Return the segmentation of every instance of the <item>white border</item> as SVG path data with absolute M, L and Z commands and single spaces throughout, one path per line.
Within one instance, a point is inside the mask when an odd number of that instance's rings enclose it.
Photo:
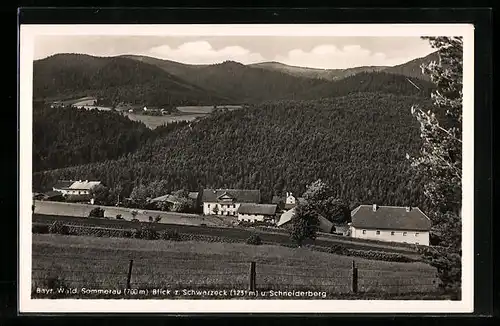
M 19 286 L 19 313 L 98 312 L 135 313 L 216 313 L 260 312 L 273 313 L 456 313 L 473 312 L 473 214 L 474 200 L 473 196 L 474 166 L 474 110 L 473 106 L 474 82 L 474 49 L 473 45 L 474 27 L 469 24 L 385 24 L 333 25 L 325 24 L 303 25 L 291 25 L 20 25 L 20 84 L 19 88 L 20 104 L 19 120 L 20 124 L 19 149 L 20 166 L 19 203 Z M 463 36 L 464 41 L 463 82 L 463 192 L 462 225 L 463 229 L 462 274 L 462 301 L 372 300 L 262 300 L 117 300 L 31 299 L 31 231 L 32 137 L 32 69 L 34 38 L 38 35 L 121 35 L 126 36 L 139 35 L 162 36 L 225 36 L 233 35 L 262 36 L 453 36 Z

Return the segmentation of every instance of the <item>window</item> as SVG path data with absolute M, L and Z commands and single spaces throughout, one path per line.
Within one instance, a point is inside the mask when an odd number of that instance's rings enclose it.
M 366 230 L 362 230 L 362 234 L 366 234 Z
M 415 234 L 415 237 L 418 237 L 419 233 L 417 231 Z
M 394 236 L 395 234 L 395 232 L 393 231 L 391 231 L 391 236 Z
M 380 235 L 380 231 L 378 229 L 376 232 L 376 235 Z
M 403 232 L 403 236 L 406 236 L 407 234 L 407 232 Z

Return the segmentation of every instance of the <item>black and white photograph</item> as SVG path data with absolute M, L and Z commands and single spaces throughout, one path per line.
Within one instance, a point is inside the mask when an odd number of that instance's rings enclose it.
M 20 25 L 20 282 L 21 308 L 28 312 L 399 312 L 466 312 L 472 310 L 473 226 L 473 27 L 465 24 L 378 25 Z

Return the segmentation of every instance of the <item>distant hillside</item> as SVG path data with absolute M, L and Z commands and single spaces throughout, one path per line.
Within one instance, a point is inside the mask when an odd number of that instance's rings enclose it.
M 365 92 L 388 93 L 398 95 L 415 96 L 430 97 L 430 93 L 435 88 L 434 84 L 420 79 L 411 78 L 412 82 L 420 88 L 420 90 L 408 81 L 408 77 L 384 72 L 362 72 L 330 83 L 322 84 L 312 88 L 303 91 L 293 95 L 296 99 L 309 100 L 320 98 L 326 98 L 343 96 L 354 93 Z
M 228 99 L 189 83 L 150 64 L 122 57 L 96 57 L 79 54 L 59 54 L 34 62 L 34 98 L 57 98 L 85 96 L 98 96 L 116 102 L 125 102 L 137 104 L 146 104 L 156 106 L 164 106 L 184 104 L 188 105 L 230 103 Z
M 430 80 L 429 77 L 423 74 L 420 67 L 424 63 L 428 63 L 439 59 L 437 52 L 434 52 L 424 57 L 415 59 L 403 64 L 392 67 L 382 66 L 365 66 L 343 69 L 321 69 L 302 67 L 292 66 L 277 62 L 267 62 L 252 64 L 248 66 L 257 67 L 273 71 L 280 71 L 294 76 L 327 80 L 332 81 L 339 80 L 359 73 L 374 72 L 385 72 L 393 74 L 397 74 L 409 77 Z
M 294 76 L 301 77 L 320 79 L 322 79 L 330 81 L 337 80 L 362 72 L 369 72 L 380 71 L 385 69 L 388 67 L 380 66 L 373 66 L 359 67 L 344 69 L 322 69 L 302 67 L 292 66 L 277 62 L 265 62 L 248 65 L 252 67 L 256 67 L 273 71 L 280 71 Z
M 222 63 L 209 65 L 190 65 L 164 60 L 141 56 L 128 56 L 126 57 L 143 62 L 147 62 L 156 66 L 167 72 L 202 88 L 236 99 L 237 103 L 233 104 L 248 103 L 258 103 L 263 101 L 287 98 L 291 94 L 319 85 L 326 81 L 298 77 L 278 71 L 273 71 L 244 65 L 240 63 L 232 61 L 227 61 Z
M 35 188 L 49 185 L 59 178 L 99 179 L 112 187 L 120 186 L 129 191 L 141 184 L 148 188 L 155 180 L 163 180 L 165 189 L 151 189 L 151 196 L 182 188 L 193 190 L 206 187 L 261 189 L 264 200 L 270 200 L 273 194 L 286 190 L 299 194 L 303 193 L 307 184 L 321 177 L 336 187 L 339 197 L 343 197 L 352 205 L 363 203 L 378 203 L 386 205 L 416 205 L 426 208 L 422 188 L 422 180 L 416 179 L 404 154 L 415 155 L 420 149 L 419 125 L 409 112 L 412 104 L 428 105 L 431 100 L 422 97 L 375 93 L 358 93 L 338 98 L 309 101 L 286 101 L 252 106 L 247 109 L 216 113 L 146 144 L 134 153 L 120 159 L 34 174 L 34 184 Z
M 409 77 L 417 78 L 425 80 L 430 80 L 429 76 L 423 74 L 421 69 L 421 65 L 425 63 L 426 65 L 432 61 L 439 61 L 439 56 L 437 52 L 434 52 L 422 58 L 419 58 L 400 65 L 399 65 L 385 69 L 384 72 L 395 74 L 403 75 Z

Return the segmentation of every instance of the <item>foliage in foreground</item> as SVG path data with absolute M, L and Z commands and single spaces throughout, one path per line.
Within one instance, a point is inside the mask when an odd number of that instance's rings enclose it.
M 412 164 L 416 171 L 425 177 L 427 181 L 423 188 L 425 195 L 430 199 L 431 209 L 428 213 L 433 223 L 431 233 L 434 244 L 441 247 L 420 249 L 424 259 L 438 269 L 438 275 L 441 280 L 441 286 L 448 290 L 455 290 L 459 295 L 461 287 L 461 248 L 462 244 L 461 237 L 462 229 L 461 225 L 462 187 L 462 131 L 463 109 L 462 104 L 463 92 L 463 39 L 459 37 L 425 37 L 430 43 L 432 47 L 438 50 L 439 61 L 422 66 L 423 71 L 431 76 L 431 81 L 436 84 L 437 88 L 432 94 L 433 106 L 424 109 L 417 105 L 412 106 L 411 112 L 420 124 L 420 135 L 422 139 L 422 144 L 419 157 L 412 158 Z

